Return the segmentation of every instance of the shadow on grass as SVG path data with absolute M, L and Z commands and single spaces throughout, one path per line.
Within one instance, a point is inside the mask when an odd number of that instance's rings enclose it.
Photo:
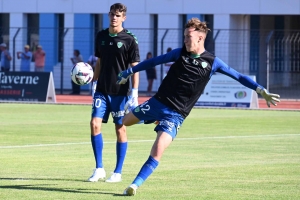
M 30 190 L 43 191 L 62 192 L 73 193 L 90 194 L 104 194 L 116 196 L 121 196 L 120 194 L 104 192 L 99 191 L 95 192 L 82 191 L 86 189 L 67 189 L 55 188 L 45 187 L 47 186 L 51 186 L 47 184 L 42 184 L 44 185 L 16 185 L 4 186 L 0 186 L 0 189 L 8 189 L 25 190 Z
M 88 182 L 87 180 L 77 179 L 67 179 L 51 178 L 0 178 L 0 180 L 11 180 L 20 181 L 25 180 L 23 181 L 37 180 L 41 180 L 41 181 L 45 180 L 48 181 L 46 180 L 53 181 L 69 181 L 84 182 Z
M 46 187 L 44 186 L 57 185 L 55 184 L 43 184 L 33 185 L 27 184 L 29 185 L 14 185 L 0 186 L 0 189 L 7 189 L 26 190 L 30 190 L 49 191 L 64 192 L 73 193 L 92 194 L 104 194 L 116 196 L 125 196 L 125 195 L 117 193 L 113 193 L 97 191 L 86 191 L 90 189 L 70 189 L 54 188 Z M 91 183 L 85 180 L 63 179 L 47 178 L 0 178 L 0 182 L 2 180 L 21 181 L 31 181 L 38 180 L 45 181 L 43 180 L 50 181 L 74 181 Z

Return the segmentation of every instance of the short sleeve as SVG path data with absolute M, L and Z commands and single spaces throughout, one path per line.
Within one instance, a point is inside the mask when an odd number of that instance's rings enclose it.
M 140 62 L 140 57 L 138 43 L 136 36 L 131 43 L 131 45 L 129 49 L 128 56 L 129 54 L 129 62 L 131 63 Z

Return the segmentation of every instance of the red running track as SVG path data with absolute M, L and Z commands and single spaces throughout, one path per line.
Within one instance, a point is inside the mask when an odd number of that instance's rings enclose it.
M 56 99 L 57 103 L 61 103 L 80 104 L 90 104 L 92 101 L 92 97 L 88 95 L 56 95 Z M 285 100 L 283 99 L 276 107 L 272 105 L 270 109 L 275 109 L 294 110 L 300 110 L 300 100 Z M 264 99 L 259 99 L 259 108 L 266 109 L 264 108 L 268 108 L 266 104 Z M 139 104 L 149 99 L 149 97 L 145 97 L 141 96 L 139 98 Z

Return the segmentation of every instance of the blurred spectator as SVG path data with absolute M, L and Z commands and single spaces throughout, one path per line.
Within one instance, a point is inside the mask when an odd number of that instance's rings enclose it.
M 93 53 L 89 58 L 87 62 L 93 69 L 94 73 L 95 71 L 95 69 L 96 63 L 98 59 L 98 57 L 96 57 Z M 94 83 L 93 81 L 91 84 L 91 94 L 93 95 L 95 91 L 96 87 L 96 82 Z
M 81 55 L 79 50 L 75 49 L 73 55 L 74 56 L 70 58 L 73 65 L 73 67 L 76 63 L 80 62 L 83 62 L 83 58 L 82 55 Z M 75 84 L 71 79 L 72 87 L 72 91 L 73 92 L 69 93 L 73 95 L 80 94 L 80 85 Z
M 0 44 L 1 56 L 1 62 L 0 67 L 1 65 L 1 71 L 9 71 L 10 69 L 10 62 L 12 58 L 10 53 L 7 49 L 7 45 L 5 43 L 1 43 L 3 44 Z
M 164 78 L 168 72 L 170 68 L 173 63 L 174 62 L 168 62 L 170 63 L 165 63 L 165 71 Z M 173 50 L 172 49 L 171 47 L 170 47 L 168 48 L 167 49 L 167 53 Z
M 156 71 L 155 67 L 152 68 L 150 68 L 146 70 L 146 74 L 148 82 L 147 92 L 147 96 L 152 96 L 152 88 L 154 79 L 158 78 L 156 76 Z M 148 52 L 145 60 L 152 58 L 152 53 L 150 52 Z
M 89 57 L 89 58 L 87 62 L 91 67 L 92 65 L 93 71 L 95 68 L 95 66 L 98 58 L 93 54 Z
M 25 71 L 29 72 L 30 70 L 30 64 L 32 57 L 32 53 L 29 51 L 30 47 L 29 45 L 25 45 L 24 48 L 24 52 L 19 51 L 18 53 L 17 51 L 17 58 L 20 59 L 21 59 L 21 66 L 20 71 Z
M 34 55 L 35 65 L 35 71 L 38 72 L 42 72 L 44 71 L 45 61 L 45 56 L 46 54 L 44 50 L 43 50 L 41 45 L 38 45 L 36 50 L 33 55 Z

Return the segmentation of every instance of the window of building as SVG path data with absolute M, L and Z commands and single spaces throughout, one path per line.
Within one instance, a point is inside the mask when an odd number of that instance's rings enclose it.
M 28 14 L 27 17 L 27 38 L 26 45 L 27 43 L 30 47 L 30 50 L 33 52 L 37 51 L 36 50 L 36 48 L 39 43 L 39 14 Z
M 8 46 L 9 44 L 9 14 L 5 14 L 3 13 L 1 14 L 0 15 L 0 43 L 1 43 L 5 42 Z

